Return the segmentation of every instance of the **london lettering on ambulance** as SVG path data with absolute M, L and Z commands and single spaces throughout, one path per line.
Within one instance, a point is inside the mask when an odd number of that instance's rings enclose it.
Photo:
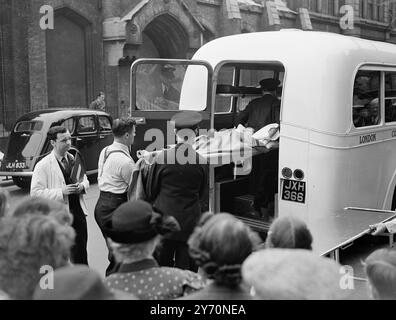
M 376 134 L 369 134 L 367 135 L 363 135 L 359 137 L 359 144 L 363 144 L 377 141 Z

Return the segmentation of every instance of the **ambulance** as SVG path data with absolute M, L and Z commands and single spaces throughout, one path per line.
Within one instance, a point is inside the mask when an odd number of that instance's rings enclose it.
M 293 215 L 305 221 L 313 234 L 313 250 L 322 255 L 331 255 L 338 260 L 340 250 L 352 244 L 354 240 L 370 232 L 369 225 L 390 220 L 395 216 L 396 194 L 396 45 L 330 33 L 286 29 L 279 31 L 242 34 L 215 39 L 201 47 L 190 60 L 139 59 L 131 66 L 131 114 L 140 124 L 134 148 L 138 150 L 158 144 L 158 148 L 175 142 L 168 124 L 173 115 L 181 110 L 198 110 L 204 118 L 202 128 L 211 131 L 229 130 L 238 126 L 238 116 L 250 101 L 260 96 L 259 80 L 266 78 L 278 79 L 280 83 L 276 93 L 280 101 L 279 119 L 280 127 L 279 150 L 266 151 L 276 161 L 268 161 L 268 170 L 277 170 L 278 186 L 274 199 L 275 216 Z M 210 165 L 209 194 L 209 209 L 215 212 L 231 212 L 258 231 L 267 231 L 269 223 L 249 211 L 258 187 L 251 182 L 257 177 L 254 166 L 249 174 L 236 176 L 225 164 Z M 154 140 L 153 129 L 163 133 L 164 139 Z M 253 148 L 253 159 L 264 151 Z M 166 93 L 170 90 L 177 93 L 167 100 Z

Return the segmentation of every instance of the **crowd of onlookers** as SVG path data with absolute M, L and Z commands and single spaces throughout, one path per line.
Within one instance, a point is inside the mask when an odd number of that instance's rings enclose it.
M 35 299 L 40 300 L 63 299 L 71 300 L 102 299 L 128 300 L 143 299 L 203 299 L 207 300 L 286 299 L 349 299 L 351 292 L 341 286 L 341 265 L 331 259 L 319 256 L 312 252 L 313 238 L 305 223 L 294 217 L 278 218 L 272 223 L 265 242 L 242 221 L 227 213 L 212 214 L 208 213 L 203 215 L 188 241 L 190 256 L 199 268 L 197 272 L 170 267 L 159 266 L 156 260 L 156 250 L 161 244 L 161 236 L 180 229 L 176 218 L 155 212 L 149 204 L 143 201 L 128 201 L 115 210 L 111 221 L 105 227 L 115 258 L 120 265 L 118 271 L 104 279 L 95 271 L 84 265 L 71 265 L 70 260 L 70 250 L 74 242 L 75 232 L 71 226 L 73 219 L 66 206 L 58 202 L 41 198 L 28 198 L 11 211 L 9 207 L 9 196 L 5 190 L 0 188 L 0 299 Z M 396 251 L 389 249 L 379 249 L 368 256 L 363 263 L 368 282 L 368 289 L 374 299 L 396 299 Z

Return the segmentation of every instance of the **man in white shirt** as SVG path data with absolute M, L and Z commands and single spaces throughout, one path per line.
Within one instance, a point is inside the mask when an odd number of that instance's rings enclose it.
M 113 144 L 103 149 L 100 155 L 98 165 L 98 186 L 100 191 L 100 195 L 95 208 L 95 219 L 106 240 L 107 238 L 103 227 L 107 221 L 111 220 L 113 212 L 118 206 L 127 201 L 127 191 L 134 166 L 134 162 L 130 154 L 130 148 L 134 140 L 136 122 L 132 119 L 118 119 L 114 120 L 112 128 L 114 139 Z M 106 271 L 106 277 L 117 270 L 116 262 L 109 246 L 109 252 L 108 256 L 110 263 Z

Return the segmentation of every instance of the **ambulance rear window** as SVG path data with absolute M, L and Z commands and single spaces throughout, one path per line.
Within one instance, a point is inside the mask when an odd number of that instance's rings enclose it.
M 39 131 L 42 129 L 43 123 L 44 122 L 38 121 L 24 121 L 17 123 L 14 130 L 16 132 L 30 132 Z
M 352 109 L 353 113 L 353 123 L 356 128 L 378 125 L 381 123 L 380 93 L 381 73 L 378 71 L 374 71 L 360 70 L 357 74 L 354 82 L 353 103 Z

